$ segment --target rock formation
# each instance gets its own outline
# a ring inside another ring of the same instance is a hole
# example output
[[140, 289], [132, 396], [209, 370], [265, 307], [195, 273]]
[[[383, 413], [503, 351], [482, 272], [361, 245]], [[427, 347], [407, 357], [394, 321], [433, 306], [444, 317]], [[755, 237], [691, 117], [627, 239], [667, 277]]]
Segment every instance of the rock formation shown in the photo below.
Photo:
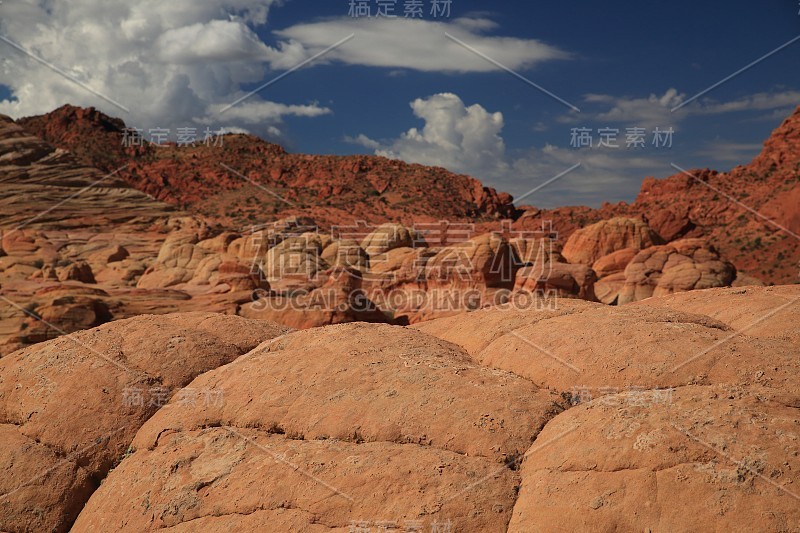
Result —
[[[306, 331], [264, 344], [233, 364], [204, 375], [189, 386], [210, 389], [224, 392], [224, 406], [188, 406], [174, 400], [140, 430], [132, 446], [134, 451], [110, 475], [77, 520], [74, 531], [124, 527], [135, 530], [196, 524], [213, 531], [231, 525], [282, 530], [329, 529], [345, 531], [360, 520], [395, 522], [399, 528], [410, 522], [448, 523], [460, 531], [502, 531], [511, 516], [517, 479], [516, 469], [503, 466], [528, 449], [542, 425], [559, 409], [553, 403], [559, 397], [511, 374], [476, 366], [460, 348], [416, 331], [380, 325], [345, 325]], [[140, 512], [143, 501], [149, 511]]]
[[732, 265], [721, 259], [717, 251], [701, 239], [688, 239], [673, 242], [668, 245], [651, 247], [638, 253], [625, 269], [625, 283], [619, 292], [618, 303], [623, 304], [655, 296], [700, 289], [730, 286], [736, 278], [736, 272]]
[[383, 158], [299, 155], [248, 135], [229, 135], [214, 144], [122, 147], [125, 124], [93, 110], [66, 106], [47, 115], [14, 121], [0, 116], [0, 467], [0, 531], [21, 531], [372, 531], [735, 530], [795, 531], [800, 528], [798, 438], [800, 395], [800, 286], [756, 287], [759, 281], [796, 282], [800, 226], [800, 110], [781, 124], [752, 163], [723, 174], [704, 169], [644, 182], [635, 203], [547, 210], [514, 207], [511, 198], [469, 177]]
[[[163, 316], [140, 316], [60, 338], [18, 351], [0, 360], [0, 460], [4, 473], [0, 486], [0, 529], [7, 531], [67, 531], [86, 501], [105, 476], [128, 452], [131, 441], [141, 425], [198, 375], [232, 361], [265, 340], [287, 333], [288, 329], [264, 322], [210, 313], [189, 313]], [[188, 403], [190, 391], [195, 402], [205, 403], [211, 395], [206, 389], [185, 390], [179, 399]]]
[[[85, 346], [64, 338], [23, 350], [0, 361], [0, 413], [3, 417], [1, 460], [8, 466], [0, 502], [4, 529], [49, 529], [73, 531], [174, 529], [307, 531], [347, 531], [356, 527], [447, 527], [459, 531], [542, 531], [555, 529], [684, 530], [757, 524], [765, 531], [792, 531], [800, 524], [797, 502], [796, 408], [800, 393], [797, 328], [799, 288], [711, 289], [668, 295], [617, 308], [579, 300], [560, 300], [556, 307], [487, 309], [430, 321], [411, 328], [372, 324], [346, 324], [293, 332], [235, 317], [196, 315], [149, 317], [106, 325], [77, 335]], [[122, 408], [121, 393], [140, 384], [151, 399], [153, 384], [170, 390], [161, 404]], [[101, 400], [112, 404], [99, 421], [94, 404]], [[189, 400], [200, 390], [215, 401]], [[120, 329], [134, 332], [130, 339], [117, 334]], [[29, 513], [31, 503], [43, 512]]]
[[565, 259], [571, 263], [592, 265], [595, 261], [609, 254], [628, 248], [639, 250], [664, 243], [661, 237], [646, 224], [639, 219], [611, 218], [586, 227], [574, 232], [567, 241], [562, 252]]
[[[471, 177], [451, 173], [441, 168], [412, 165], [375, 156], [314, 156], [288, 153], [281, 147], [249, 135], [226, 135], [220, 142], [204, 143], [202, 137], [192, 146], [145, 146], [124, 147], [125, 123], [91, 109], [64, 106], [46, 115], [22, 119], [18, 122], [29, 131], [45, 140], [73, 153], [85, 164], [111, 172], [125, 165], [118, 175], [138, 189], [168, 203], [189, 207], [210, 219], [241, 228], [252, 224], [267, 213], [275, 219], [293, 215], [311, 215], [325, 228], [358, 220], [383, 223], [389, 220], [411, 223], [423, 217], [428, 221], [509, 218], [515, 211], [511, 196], [486, 187]], [[261, 189], [240, 176], [257, 181]]]

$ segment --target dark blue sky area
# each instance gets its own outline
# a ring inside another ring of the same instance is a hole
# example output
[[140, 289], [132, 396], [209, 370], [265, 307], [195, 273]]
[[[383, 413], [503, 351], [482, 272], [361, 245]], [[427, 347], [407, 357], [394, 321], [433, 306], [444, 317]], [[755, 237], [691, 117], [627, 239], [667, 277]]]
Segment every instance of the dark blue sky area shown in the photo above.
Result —
[[[527, 2], [491, 3], [463, 0], [453, 0], [453, 17], [481, 13], [501, 25], [494, 34], [543, 40], [575, 55], [573, 60], [552, 62], [523, 72], [527, 77], [572, 102], [579, 102], [585, 93], [598, 93], [629, 97], [645, 97], [652, 93], [661, 95], [672, 86], [690, 97], [800, 34], [800, 6], [794, 1], [756, 3], [741, 1], [720, 3], [688, 1], [614, 2], [587, 2], [538, 5]], [[316, 121], [313, 129], [293, 138], [298, 147], [317, 152], [345, 153], [353, 149], [335, 142], [339, 136], [366, 133], [376, 137], [392, 136], [414, 124], [407, 104], [415, 98], [441, 92], [455, 92], [468, 104], [479, 103], [489, 111], [503, 111], [507, 123], [503, 134], [510, 148], [523, 148], [538, 141], [561, 142], [567, 136], [533, 132], [534, 125], [563, 113], [563, 106], [503, 73], [441, 74], [406, 71], [403, 77], [391, 77], [381, 68], [329, 66], [308, 69], [266, 90], [262, 95], [277, 100], [332, 102], [335, 115]], [[798, 89], [799, 42], [707, 95], [722, 102], [784, 87]], [[347, 15], [347, 0], [323, 2], [289, 2], [271, 13], [271, 27], [285, 27], [304, 20]], [[703, 134], [733, 134], [731, 124], [751, 124], [737, 137], [742, 140], [759, 141], [776, 125], [775, 120], [754, 124], [738, 116], [716, 121], [718, 128], [703, 128]]]

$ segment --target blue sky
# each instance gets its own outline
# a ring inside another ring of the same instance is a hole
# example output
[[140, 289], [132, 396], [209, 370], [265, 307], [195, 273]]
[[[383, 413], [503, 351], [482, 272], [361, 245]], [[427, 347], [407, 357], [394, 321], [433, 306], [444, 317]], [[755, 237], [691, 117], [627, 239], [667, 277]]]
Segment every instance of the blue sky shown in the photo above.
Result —
[[[452, 1], [450, 17], [433, 18], [426, 0], [424, 21], [348, 18], [349, 0], [264, 2], [248, 0], [216, 0], [202, 4], [178, 0], [169, 7], [154, 0], [143, 0], [138, 8], [124, 3], [77, 0], [69, 5], [19, 0], [0, 5], [2, 34], [108, 98], [98, 97], [1, 42], [0, 112], [16, 116], [47, 111], [64, 103], [95, 106], [139, 128], [197, 126], [240, 128], [284, 144], [291, 151], [327, 154], [377, 153], [469, 173], [491, 185], [520, 197], [580, 162], [580, 167], [522, 200], [543, 207], [634, 199], [643, 177], [672, 175], [671, 162], [686, 168], [710, 166], [722, 171], [751, 160], [768, 134], [800, 103], [800, 40], [675, 112], [670, 110], [800, 34], [800, 4], [796, 1], [703, 3], [684, 1], [551, 3]], [[355, 38], [222, 114], [224, 106], [352, 33]], [[599, 127], [617, 130], [618, 148], [574, 148], [570, 143], [573, 128], [590, 128], [596, 145]], [[442, 36], [445, 31], [582, 110], [580, 114]], [[626, 149], [626, 128], [645, 128], [646, 147]], [[654, 128], [674, 130], [671, 148], [652, 146]], [[398, 0], [396, 11], [402, 15], [404, 0]]]

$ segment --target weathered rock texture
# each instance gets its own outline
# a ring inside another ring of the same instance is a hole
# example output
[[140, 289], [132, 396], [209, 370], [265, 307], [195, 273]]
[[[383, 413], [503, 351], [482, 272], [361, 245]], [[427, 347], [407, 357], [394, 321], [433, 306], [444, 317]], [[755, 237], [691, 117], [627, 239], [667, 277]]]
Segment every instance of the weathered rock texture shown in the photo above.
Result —
[[82, 513], [73, 531], [101, 529], [143, 530], [164, 527], [187, 528], [200, 524], [212, 532], [231, 524], [266, 527], [276, 530], [312, 530], [323, 527], [344, 531], [357, 521], [392, 521], [400, 527], [413, 521], [447, 523], [458, 531], [503, 531], [511, 514], [517, 480], [515, 470], [504, 465], [528, 449], [543, 424], [560, 408], [553, 403], [558, 397], [517, 376], [478, 366], [459, 348], [419, 332], [398, 327], [355, 324], [299, 332], [265, 344], [234, 363], [196, 379], [190, 386], [224, 391], [225, 405], [189, 406], [173, 400], [142, 428], [132, 445], [136, 450], [115, 469]]
[[84, 504], [111, 468], [122, 459], [139, 427], [176, 393], [198, 375], [234, 360], [263, 341], [287, 333], [287, 329], [269, 323], [210, 313], [189, 313], [163, 316], [141, 316], [66, 336], [16, 352], [0, 360], [0, 460], [4, 473], [0, 485], [0, 529], [7, 531], [67, 531]]
[[643, 250], [629, 263], [624, 272], [625, 281], [618, 296], [618, 303], [622, 304], [657, 296], [700, 289], [714, 288], [730, 286], [736, 278], [735, 268], [729, 263], [720, 258], [719, 253], [702, 239], [688, 239], [673, 242], [668, 245], [656, 246]]
[[[408, 328], [376, 324], [345, 324], [294, 332], [237, 317], [193, 314], [120, 321], [22, 350], [0, 361], [0, 462], [8, 473], [0, 484], [0, 528], [8, 531], [66, 529], [79, 512], [72, 531], [226, 530], [349, 531], [357, 527], [464, 531], [641, 530], [737, 530], [792, 531], [800, 527], [797, 490], [800, 380], [799, 292], [795, 287], [710, 289], [667, 295], [615, 308], [575, 299], [539, 300], [540, 308], [508, 305], [438, 319]], [[166, 404], [125, 404], [119, 397], [140, 385], [146, 398], [162, 398]], [[161, 396], [152, 386], [172, 391]]]
[[639, 219], [617, 218], [611, 218], [586, 227], [574, 232], [566, 242], [562, 254], [568, 262], [591, 265], [600, 258], [612, 253], [628, 248], [639, 250], [664, 243], [663, 239], [645, 223]]

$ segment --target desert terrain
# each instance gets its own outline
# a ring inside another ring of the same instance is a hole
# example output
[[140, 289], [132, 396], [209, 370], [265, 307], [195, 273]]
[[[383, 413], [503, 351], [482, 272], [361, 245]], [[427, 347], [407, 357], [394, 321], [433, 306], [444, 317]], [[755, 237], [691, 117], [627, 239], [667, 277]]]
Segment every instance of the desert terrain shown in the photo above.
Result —
[[[523, 205], [468, 176], [372, 156], [299, 156], [249, 134], [226, 135], [222, 146], [123, 147], [124, 122], [93, 109], [65, 106], [48, 114], [16, 120], [0, 116], [0, 465], [0, 530], [7, 531], [612, 531], [800, 531], [800, 247], [800, 109], [782, 121], [753, 162], [724, 173], [708, 170], [645, 182], [635, 203], [543, 210]], [[747, 217], [715, 188], [747, 199], [765, 218]]]

